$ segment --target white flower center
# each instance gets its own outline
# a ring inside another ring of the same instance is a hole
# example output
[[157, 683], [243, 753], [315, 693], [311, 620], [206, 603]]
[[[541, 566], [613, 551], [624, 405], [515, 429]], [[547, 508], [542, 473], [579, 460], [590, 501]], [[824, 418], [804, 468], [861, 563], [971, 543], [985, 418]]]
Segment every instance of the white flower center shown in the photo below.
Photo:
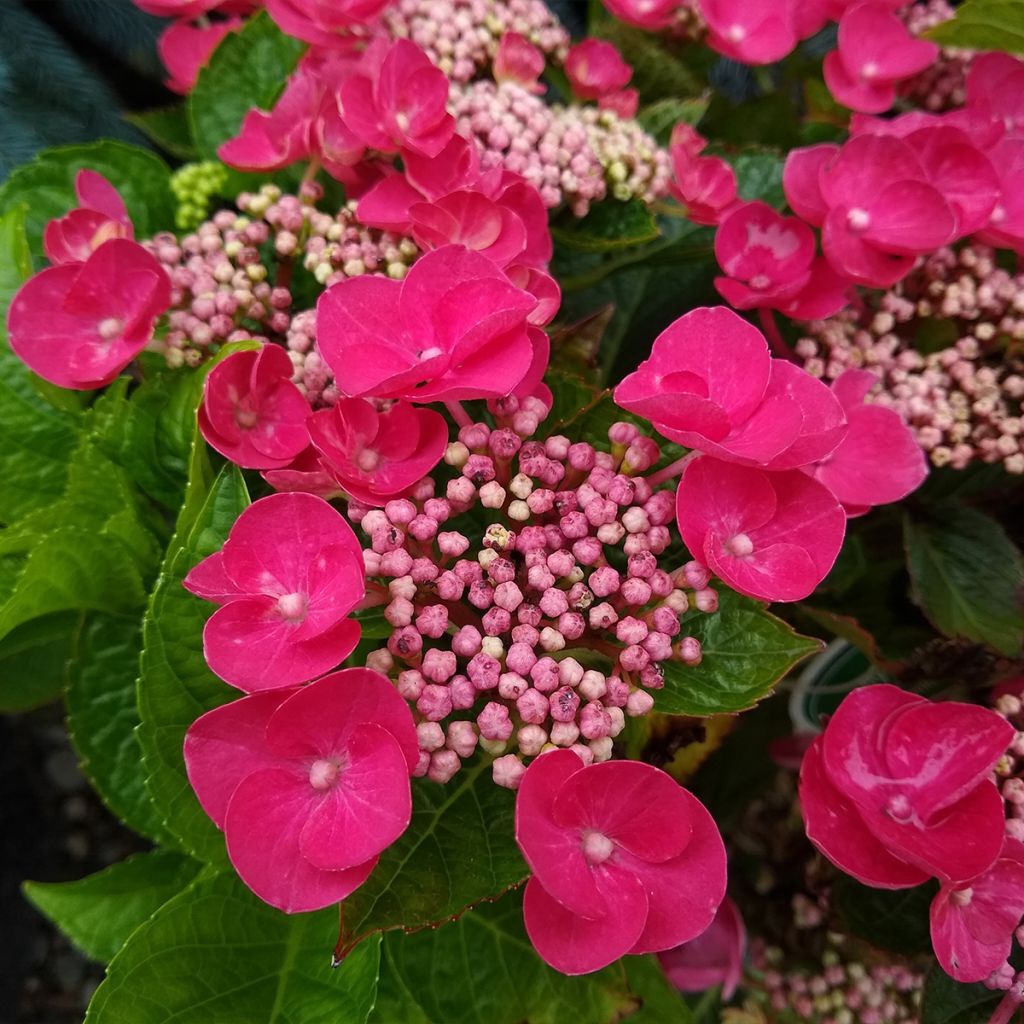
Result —
[[292, 593], [281, 596], [277, 603], [277, 609], [283, 618], [292, 623], [298, 623], [302, 621], [306, 614], [308, 604], [307, 597], [300, 593]]
[[311, 766], [309, 772], [309, 780], [312, 787], [320, 791], [326, 791], [334, 785], [340, 773], [339, 765], [335, 761], [328, 759], [318, 759]]
[[746, 557], [753, 553], [754, 549], [754, 545], [749, 536], [744, 533], [739, 533], [728, 539], [724, 545], [725, 550], [731, 555], [738, 558]]
[[605, 835], [597, 831], [587, 830], [582, 837], [582, 846], [584, 855], [590, 864], [599, 865], [605, 862], [610, 857], [614, 850], [614, 843]]

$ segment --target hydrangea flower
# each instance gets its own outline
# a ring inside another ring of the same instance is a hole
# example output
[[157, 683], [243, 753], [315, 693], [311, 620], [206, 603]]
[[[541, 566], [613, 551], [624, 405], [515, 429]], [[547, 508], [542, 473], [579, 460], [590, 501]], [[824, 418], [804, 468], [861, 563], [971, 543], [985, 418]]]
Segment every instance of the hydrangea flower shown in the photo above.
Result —
[[112, 184], [95, 171], [83, 169], [75, 177], [75, 191], [80, 207], [48, 223], [43, 236], [44, 253], [52, 265], [84, 262], [104, 242], [115, 238], [134, 239], [133, 226], [122, 198]]
[[194, 722], [185, 736], [184, 755], [189, 779], [205, 811], [225, 834], [228, 856], [242, 879], [263, 901], [288, 913], [314, 910], [341, 901], [365, 881], [375, 866], [380, 853], [404, 832], [411, 818], [410, 772], [418, 755], [416, 732], [410, 710], [383, 675], [358, 667], [326, 676], [307, 686], [254, 694], [213, 709]]
[[8, 312], [8, 332], [11, 348], [36, 374], [61, 387], [79, 390], [96, 389], [110, 383], [150, 342], [157, 317], [169, 308], [171, 293], [170, 279], [155, 258], [140, 245], [121, 237], [103, 243], [82, 263], [67, 263], [45, 269], [25, 282], [12, 299]]
[[373, 24], [388, 4], [388, 0], [266, 0], [267, 11], [283, 32], [319, 47], [345, 50], [351, 48], [359, 37], [359, 32]]
[[253, 503], [236, 520], [222, 549], [193, 567], [183, 583], [193, 594], [221, 605], [206, 623], [203, 636], [204, 653], [209, 667], [226, 682], [248, 692], [279, 688], [310, 680], [337, 666], [356, 647], [361, 627], [347, 616], [364, 597], [365, 582], [360, 545], [343, 517], [323, 499], [305, 493], [275, 494]]
[[747, 941], [746, 929], [738, 906], [727, 896], [720, 905], [714, 919], [707, 929], [695, 938], [677, 947], [659, 953], [658, 957], [667, 979], [682, 992], [701, 992], [721, 985], [721, 998], [727, 1002], [738, 988], [743, 974], [743, 964]]
[[229, 18], [204, 25], [194, 25], [182, 20], [176, 21], [165, 29], [158, 39], [157, 47], [160, 58], [170, 76], [165, 84], [171, 91], [181, 94], [187, 94], [194, 88], [200, 71], [207, 63], [215, 50], [227, 35], [241, 28], [242, 18]]
[[736, 175], [730, 164], [721, 158], [699, 156], [708, 142], [688, 124], [680, 123], [673, 129], [669, 149], [673, 178], [670, 190], [677, 200], [686, 208], [687, 216], [695, 223], [703, 225], [716, 225], [736, 203], [738, 199]]
[[544, 87], [537, 82], [545, 68], [546, 60], [543, 52], [535, 46], [522, 34], [512, 31], [507, 31], [501, 36], [493, 62], [493, 72], [496, 82], [512, 81], [538, 92], [542, 92]]
[[726, 870], [725, 851], [715, 823], [703, 805], [662, 770], [640, 762], [612, 761], [586, 766], [574, 751], [562, 750], [544, 754], [531, 764], [522, 780], [516, 803], [516, 839], [533, 873], [525, 889], [524, 918], [528, 935], [541, 957], [554, 968], [570, 975], [595, 971], [622, 956], [670, 949], [697, 936], [709, 926], [725, 894]]
[[624, 89], [632, 77], [632, 69], [613, 44], [594, 38], [588, 38], [570, 48], [564, 64], [564, 68], [574, 94], [583, 100], [596, 100]]

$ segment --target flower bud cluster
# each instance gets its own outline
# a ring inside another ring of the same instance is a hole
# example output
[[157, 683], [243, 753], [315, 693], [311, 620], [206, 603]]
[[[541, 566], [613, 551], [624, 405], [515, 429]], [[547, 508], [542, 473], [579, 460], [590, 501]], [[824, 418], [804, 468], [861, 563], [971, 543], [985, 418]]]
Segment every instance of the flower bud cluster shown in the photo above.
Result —
[[525, 769], [524, 761], [551, 747], [572, 748], [588, 763], [607, 759], [627, 717], [649, 713], [667, 661], [693, 666], [702, 660], [700, 642], [681, 629], [680, 616], [690, 608], [709, 613], [718, 608], [707, 570], [692, 561], [671, 573], [659, 564], [670, 543], [675, 500], [671, 489], [654, 490], [642, 475], [660, 459], [659, 446], [627, 423], [614, 424], [609, 452], [556, 435], [541, 442], [528, 439], [547, 410], [539, 400], [509, 398], [495, 403], [496, 429], [479, 422], [464, 426], [444, 457], [454, 475], [442, 483], [440, 473], [419, 482], [410, 496], [375, 510], [350, 501], [349, 514], [365, 536], [364, 563], [391, 630], [386, 646], [368, 656], [367, 665], [390, 675], [418, 715], [421, 758], [417, 773], [445, 783], [478, 745], [497, 757], [492, 770], [495, 782], [515, 789]]
[[501, 38], [507, 32], [514, 32], [522, 36], [550, 58], [560, 63], [565, 58], [570, 42], [568, 33], [542, 0], [400, 0], [385, 16], [390, 35], [400, 38], [408, 38], [415, 42], [453, 82], [467, 83], [481, 72], [489, 71]]
[[[807, 325], [808, 335], [797, 342], [795, 349], [808, 373], [832, 381], [852, 366], [868, 369], [880, 376], [881, 388], [868, 399], [896, 410], [909, 425], [934, 465], [963, 468], [973, 461], [1002, 464], [1010, 473], [1024, 473], [1024, 425], [1020, 414], [1024, 394], [1024, 361], [1018, 353], [1024, 334], [1024, 274], [1012, 274], [998, 266], [992, 249], [974, 242], [957, 251], [945, 247], [929, 257], [902, 282], [876, 298], [861, 311], [847, 311]], [[913, 346], [919, 332], [938, 326], [956, 331], [955, 341], [925, 355]]]
[[[1017, 732], [1005, 754], [996, 767], [996, 776], [1007, 810], [1007, 833], [1012, 837], [1024, 842], [1024, 680], [1020, 680], [1015, 692], [1008, 692], [999, 696], [993, 704], [994, 710], [1011, 723]], [[1024, 929], [1019, 937], [1024, 938]]]
[[449, 107], [456, 118], [459, 133], [477, 140], [484, 168], [500, 165], [521, 175], [538, 189], [548, 208], [566, 202], [577, 216], [584, 216], [592, 203], [611, 195], [621, 200], [637, 197], [649, 202], [666, 195], [672, 174], [668, 154], [634, 121], [594, 106], [550, 105], [517, 83], [481, 80], [464, 87], [453, 86]]
[[178, 203], [175, 218], [176, 226], [181, 230], [192, 230], [198, 227], [206, 217], [212, 200], [223, 193], [228, 181], [228, 168], [218, 161], [204, 161], [184, 165], [173, 173], [170, 180], [171, 191]]

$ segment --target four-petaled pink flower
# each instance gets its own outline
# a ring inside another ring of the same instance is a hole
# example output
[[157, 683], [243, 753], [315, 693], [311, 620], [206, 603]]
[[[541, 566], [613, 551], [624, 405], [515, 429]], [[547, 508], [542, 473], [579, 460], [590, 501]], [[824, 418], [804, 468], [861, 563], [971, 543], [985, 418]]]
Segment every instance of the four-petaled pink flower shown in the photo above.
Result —
[[594, 38], [588, 38], [570, 48], [563, 67], [575, 95], [583, 100], [595, 100], [625, 88], [632, 76], [632, 68], [623, 59], [617, 48], [611, 43]]
[[712, 48], [730, 58], [748, 64], [768, 64], [780, 60], [794, 49], [798, 40], [794, 11], [805, 0], [700, 0], [699, 7], [709, 29], [708, 43]]
[[939, 963], [950, 977], [965, 983], [983, 981], [1006, 964], [1012, 948], [1014, 933], [1024, 915], [1024, 844], [1008, 835], [998, 858], [988, 870], [965, 883], [943, 885], [931, 904], [930, 919], [932, 944]]
[[203, 636], [205, 657], [212, 671], [230, 684], [248, 692], [272, 689], [306, 682], [336, 667], [355, 648], [361, 631], [357, 622], [346, 617], [365, 596], [365, 579], [361, 546], [344, 517], [324, 500], [309, 494], [292, 493], [267, 496], [248, 507], [236, 520], [222, 549], [196, 564], [183, 583], [193, 594], [221, 605], [206, 623]]
[[721, 158], [700, 156], [708, 141], [687, 124], [680, 123], [674, 128], [669, 147], [669, 153], [673, 174], [671, 192], [685, 207], [689, 220], [702, 225], [716, 225], [737, 202], [737, 181], [732, 167]]
[[373, 24], [390, 0], [266, 0], [267, 11], [280, 28], [287, 34], [319, 47], [349, 49], [359, 41], [359, 33]]
[[171, 290], [168, 274], [152, 254], [131, 240], [114, 238], [101, 244], [83, 263], [69, 263], [44, 269], [26, 282], [13, 297], [8, 313], [8, 332], [11, 348], [36, 374], [61, 387], [79, 390], [97, 389], [111, 382], [151, 340], [156, 319], [170, 306]]
[[671, 24], [678, 14], [680, 7], [680, 0], [602, 0], [605, 7], [613, 16], [629, 24], [649, 30], [657, 30], [665, 28]]
[[722, 902], [711, 925], [697, 937], [673, 949], [659, 953], [658, 958], [669, 981], [678, 989], [685, 992], [701, 992], [720, 985], [722, 999], [728, 1001], [738, 988], [742, 976], [747, 934], [738, 906], [727, 896]]
[[115, 238], [134, 239], [133, 226], [122, 198], [112, 184], [96, 171], [83, 169], [75, 177], [75, 192], [80, 206], [61, 217], [49, 222], [44, 232], [43, 243], [46, 258], [54, 265], [83, 262], [104, 242]]
[[293, 367], [286, 351], [277, 345], [263, 345], [259, 351], [234, 352], [212, 369], [205, 382], [203, 400], [198, 417], [200, 430], [208, 443], [225, 457], [243, 468], [274, 469], [288, 465], [307, 445], [309, 440], [306, 425], [310, 410], [307, 400], [292, 380]]
[[416, 408], [405, 402], [394, 403], [387, 411], [379, 412], [366, 399], [340, 399], [333, 407], [314, 413], [309, 422], [309, 435], [320, 456], [320, 464], [351, 496], [370, 505], [381, 505], [406, 493], [441, 461], [448, 443], [448, 427], [443, 417], [433, 410]]
[[203, 25], [193, 25], [184, 20], [174, 21], [159, 37], [157, 47], [160, 58], [170, 76], [166, 83], [168, 89], [180, 94], [188, 94], [195, 85], [201, 69], [205, 66], [220, 43], [227, 35], [240, 29], [243, 23], [241, 18], [231, 18]]
[[847, 516], [829, 490], [799, 471], [767, 472], [702, 456], [687, 465], [677, 492], [677, 520], [681, 536], [693, 556], [739, 593], [769, 601], [793, 601], [807, 597], [829, 572], [841, 548]]
[[425, 53], [409, 40], [399, 39], [390, 44], [382, 38], [373, 44], [364, 56], [362, 69], [345, 80], [341, 85], [340, 106], [343, 120], [364, 144], [382, 152], [396, 152], [402, 147], [431, 157], [439, 154], [455, 134], [455, 120], [447, 111], [449, 83], [444, 73], [433, 65]]
[[189, 779], [206, 813], [225, 834], [228, 856], [244, 882], [265, 902], [288, 913], [314, 910], [343, 900], [369, 877], [381, 852], [404, 832], [411, 818], [410, 775], [420, 752], [410, 708], [384, 675], [357, 667], [334, 673], [306, 686], [251, 695], [209, 711], [192, 724], [185, 737], [184, 753]]
[[544, 92], [544, 87], [537, 82], [545, 68], [546, 62], [544, 54], [525, 37], [518, 32], [508, 31], [501, 36], [493, 62], [493, 74], [496, 82], [514, 82], [533, 92]]
[[894, 889], [918, 885], [934, 875], [944, 882], [968, 881], [988, 870], [999, 856], [1004, 836], [1004, 804], [992, 776], [994, 766], [1014, 736], [1014, 726], [991, 710], [957, 702], [935, 703], [886, 683], [859, 688], [848, 695], [805, 755], [801, 769], [800, 798], [808, 838], [836, 865], [868, 886]]
[[938, 45], [911, 36], [904, 22], [893, 12], [873, 0], [848, 7], [842, 14], [838, 32], [838, 48], [827, 55], [824, 62], [824, 77], [831, 93], [839, 102], [853, 110], [865, 113], [880, 113], [889, 109], [896, 99], [896, 83], [923, 71], [935, 61], [939, 53]]
[[521, 780], [516, 803], [516, 839], [533, 873], [525, 889], [524, 918], [528, 934], [539, 955], [554, 968], [570, 976], [594, 971], [627, 954], [643, 954], [672, 948], [699, 935], [710, 923], [725, 894], [726, 860], [722, 841], [712, 817], [700, 802], [660, 769], [636, 761], [609, 761], [585, 767], [576, 752], [557, 749], [534, 759]]
[[505, 396], [514, 390], [533, 368], [536, 350], [543, 347], [546, 336], [529, 328], [528, 319], [538, 300], [515, 285], [492, 261], [461, 246], [446, 246], [420, 257], [402, 282], [368, 274], [337, 283], [320, 297], [317, 307], [318, 346], [342, 393], [351, 397], [404, 398], [420, 402]]
[[913, 434], [896, 411], [878, 405], [865, 403], [864, 398], [879, 379], [869, 371], [850, 369], [837, 378], [831, 387], [847, 417], [847, 432], [836, 448], [819, 462], [807, 467], [807, 471], [830, 490], [850, 515], [862, 514], [874, 506], [899, 500], [914, 491], [924, 480], [928, 472], [927, 461]]

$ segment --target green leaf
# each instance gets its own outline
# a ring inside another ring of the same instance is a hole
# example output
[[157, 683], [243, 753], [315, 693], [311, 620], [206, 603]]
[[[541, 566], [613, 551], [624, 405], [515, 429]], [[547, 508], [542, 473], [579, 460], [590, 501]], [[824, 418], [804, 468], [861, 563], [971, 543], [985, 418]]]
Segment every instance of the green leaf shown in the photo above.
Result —
[[416, 928], [445, 921], [471, 905], [496, 897], [522, 881], [528, 872], [513, 838], [514, 793], [491, 782], [490, 759], [481, 757], [465, 766], [446, 787], [421, 779], [413, 782], [413, 811], [411, 824], [402, 836], [383, 853], [373, 874], [345, 903], [345, 933], [349, 944], [375, 931], [401, 927]]
[[160, 909], [138, 929], [111, 962], [106, 977], [89, 1006], [85, 1024], [305, 1024], [364, 1024], [374, 1003], [379, 965], [379, 942], [375, 939], [358, 948], [339, 969], [332, 970], [330, 952], [337, 933], [338, 912], [331, 908], [312, 914], [286, 915], [261, 903], [232, 874], [202, 877]]
[[186, 500], [144, 620], [142, 657], [137, 697], [141, 721], [137, 735], [142, 749], [145, 785], [156, 807], [163, 811], [165, 825], [187, 851], [205, 861], [225, 862], [223, 836], [202, 810], [188, 782], [182, 752], [185, 731], [202, 713], [238, 695], [209, 671], [203, 655], [201, 631], [213, 607], [185, 591], [181, 580], [196, 563], [222, 546], [230, 528], [249, 502], [243, 477], [235, 465], [226, 465], [212, 485], [205, 447], [200, 438], [195, 447]]
[[646, 203], [636, 198], [623, 202], [615, 199], [608, 199], [591, 207], [590, 211], [582, 219], [567, 215], [551, 228], [552, 236], [556, 241], [571, 249], [587, 252], [609, 252], [629, 248], [653, 241], [659, 237], [659, 229]]
[[641, 126], [663, 146], [668, 146], [674, 127], [680, 123], [696, 125], [706, 112], [710, 97], [701, 97], [686, 99], [679, 99], [668, 97], [646, 106], [639, 111], [637, 119]]
[[[385, 937], [382, 949], [381, 977], [378, 1001], [371, 1018], [372, 1024], [486, 1024], [604, 1024], [617, 1019], [631, 1004], [621, 963], [583, 977], [568, 977], [547, 967], [534, 951], [522, 924], [522, 896], [516, 891], [494, 904], [483, 904], [441, 928], [404, 935], [395, 932]], [[662, 1019], [683, 1022], [682, 1016]]]
[[149, 150], [112, 140], [98, 142], [52, 148], [39, 153], [33, 161], [16, 169], [0, 188], [0, 213], [5, 213], [21, 203], [26, 207], [26, 231], [30, 249], [37, 266], [42, 266], [42, 233], [49, 220], [62, 216], [78, 205], [73, 182], [78, 171], [84, 168], [95, 170], [108, 179], [119, 191], [131, 216], [137, 238], [146, 238], [174, 226], [174, 205], [169, 186], [170, 170], [160, 158]]
[[699, 125], [700, 132], [720, 144], [736, 146], [758, 145], [775, 147], [787, 151], [800, 145], [801, 116], [792, 97], [786, 93], [774, 92], [735, 104], [722, 93], [716, 92], [712, 97], [707, 113]]
[[182, 102], [168, 106], [124, 115], [125, 119], [140, 129], [158, 146], [172, 156], [182, 160], [192, 160], [197, 155], [195, 146], [191, 136], [191, 126], [186, 105]]
[[24, 891], [29, 900], [61, 929], [88, 956], [103, 963], [111, 960], [133, 932], [164, 904], [195, 878], [200, 866], [196, 861], [171, 851], [156, 850], [138, 854], [88, 877], [71, 882], [55, 883], [25, 882]]
[[785, 160], [779, 153], [765, 152], [748, 152], [739, 154], [733, 161], [733, 167], [736, 174], [739, 195], [744, 201], [760, 200], [776, 208], [783, 208], [786, 202], [782, 184], [782, 174]]
[[155, 839], [166, 837], [160, 814], [152, 803], [139, 768], [142, 753], [135, 730], [139, 722], [136, 691], [141, 643], [141, 617], [129, 619], [110, 616], [93, 616], [80, 624], [72, 639], [71, 660], [68, 666], [66, 699], [69, 732], [82, 762], [82, 768], [106, 804], [117, 817], [137, 832]]
[[13, 713], [27, 710], [45, 703], [57, 697], [64, 687], [66, 662], [71, 655], [74, 634], [78, 629], [79, 615], [73, 611], [34, 619], [16, 628], [0, 641], [0, 713]]
[[622, 959], [631, 992], [638, 1005], [638, 1010], [624, 1018], [630, 1024], [663, 1024], [670, 1021], [674, 1024], [693, 1024], [693, 1015], [673, 985], [669, 982], [655, 956], [627, 956]]
[[237, 134], [246, 113], [253, 108], [267, 109], [272, 107], [305, 47], [302, 42], [284, 34], [264, 12], [249, 20], [240, 32], [229, 34], [216, 49], [208, 65], [201, 70], [198, 81], [189, 98], [189, 116], [196, 147], [202, 157], [213, 159], [220, 145]]
[[928, 972], [925, 980], [920, 1014], [921, 1024], [988, 1024], [993, 1012], [1003, 997], [1003, 992], [994, 992], [981, 984], [964, 984], [956, 982], [937, 965]]
[[59, 410], [44, 399], [34, 387], [35, 377], [8, 346], [6, 334], [6, 312], [12, 296], [31, 272], [31, 259], [25, 233], [25, 207], [17, 206], [0, 216], [0, 478], [4, 479], [0, 493], [0, 522], [8, 524], [35, 510], [45, 508], [60, 496], [65, 486], [68, 457], [75, 444], [76, 418], [67, 412]]
[[944, 634], [989, 644], [1002, 654], [1013, 656], [1019, 653], [1024, 636], [1024, 564], [1019, 551], [996, 520], [980, 511], [953, 502], [928, 507], [928, 519], [904, 517], [904, 534], [914, 599], [931, 622]]
[[552, 434], [558, 434], [564, 426], [574, 420], [600, 400], [604, 392], [596, 389], [578, 376], [574, 374], [549, 371], [544, 380], [552, 390], [553, 404], [544, 427]]
[[852, 933], [879, 948], [906, 955], [929, 952], [931, 948], [929, 917], [929, 907], [938, 887], [933, 883], [897, 891], [865, 887], [846, 875], [838, 879], [833, 888], [834, 905], [844, 924]]
[[786, 623], [767, 612], [762, 605], [723, 586], [718, 588], [719, 610], [709, 615], [692, 609], [681, 618], [681, 636], [692, 635], [701, 641], [703, 656], [699, 666], [689, 666], [674, 661], [661, 663], [665, 671], [665, 688], [655, 692], [655, 708], [663, 712], [704, 717], [711, 714], [739, 712], [751, 707], [771, 692], [777, 682], [801, 660], [823, 649], [821, 640], [798, 634]]
[[978, 50], [995, 50], [1016, 53], [1024, 53], [1024, 0], [967, 0], [956, 8], [956, 16], [925, 33], [925, 38], [946, 46]]

